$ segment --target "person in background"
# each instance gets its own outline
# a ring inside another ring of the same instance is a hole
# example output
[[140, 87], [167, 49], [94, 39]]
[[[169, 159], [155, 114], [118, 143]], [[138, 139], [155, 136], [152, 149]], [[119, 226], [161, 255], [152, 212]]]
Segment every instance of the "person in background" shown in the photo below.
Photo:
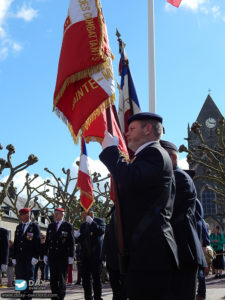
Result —
[[51, 299], [59, 300], [63, 300], [66, 294], [66, 284], [68, 268], [68, 265], [73, 263], [74, 259], [74, 236], [72, 224], [64, 220], [64, 208], [55, 208], [54, 214], [54, 218], [55, 222], [49, 224], [46, 237], [45, 248], [44, 262], [49, 264], [50, 270], [50, 285], [52, 293], [58, 296]]
[[77, 271], [77, 280], [75, 284], [76, 285], [80, 285], [81, 283], [82, 278], [81, 275], [81, 247], [80, 243], [77, 243], [75, 253], [76, 257]]
[[0, 286], [1, 284], [2, 273], [5, 272], [6, 272], [8, 263], [9, 247], [9, 231], [4, 228], [0, 228], [0, 274]]
[[172, 293], [171, 300], [195, 300], [196, 298], [197, 275], [199, 267], [206, 267], [207, 265], [205, 258], [196, 228], [196, 221], [195, 216], [197, 196], [196, 188], [192, 179], [185, 171], [178, 167], [178, 150], [175, 144], [161, 139], [160, 144], [168, 153], [172, 162], [176, 185], [176, 194], [175, 198], [172, 219], [171, 217], [171, 222], [174, 232], [175, 239], [177, 243], [180, 267], [172, 276], [173, 279], [172, 284]]
[[[210, 244], [210, 240], [209, 236], [208, 229], [204, 220], [204, 213], [203, 208], [201, 203], [197, 198], [196, 201], [196, 208], [195, 215], [197, 226], [197, 230], [200, 241], [202, 246], [203, 252], [206, 256], [206, 247]], [[207, 268], [199, 267], [198, 274], [198, 282], [196, 300], [202, 300], [206, 299], [206, 287], [205, 276], [206, 276], [205, 269]]]
[[21, 294], [25, 294], [23, 299], [32, 299], [26, 296], [27, 294], [31, 294], [32, 290], [29, 286], [29, 280], [34, 280], [34, 266], [37, 264], [40, 253], [40, 231], [39, 226], [35, 223], [30, 221], [30, 208], [23, 208], [19, 210], [19, 218], [21, 222], [16, 228], [13, 247], [13, 257], [12, 261], [15, 266], [16, 279], [22, 279], [27, 281], [27, 288], [23, 291], [21, 291]]
[[13, 285], [15, 273], [14, 268], [14, 266], [12, 262], [13, 254], [13, 243], [10, 239], [9, 241], [9, 255], [8, 260], [7, 277], [8, 281], [7, 285], [8, 287], [12, 287]]
[[85, 300], [93, 300], [92, 291], [93, 289], [94, 293], [94, 300], [102, 300], [101, 296], [102, 294], [101, 276], [102, 264], [102, 254], [103, 238], [105, 230], [105, 225], [104, 220], [100, 218], [94, 217], [94, 213], [92, 209], [88, 212], [84, 211], [83, 214], [83, 218], [84, 222], [80, 225], [80, 231], [75, 231], [75, 236], [81, 245], [81, 269], [82, 283], [84, 291]]
[[125, 280], [125, 274], [121, 274], [119, 266], [119, 250], [117, 238], [116, 215], [115, 206], [113, 206], [106, 218], [110, 217], [110, 222], [106, 226], [103, 245], [103, 256], [106, 263], [106, 267], [108, 271], [110, 284], [112, 289], [113, 295], [113, 300], [125, 300], [127, 299], [126, 295]]
[[67, 284], [70, 285], [72, 284], [73, 277], [72, 275], [73, 267], [73, 263], [72, 263], [68, 265], [68, 269]]
[[215, 278], [217, 279], [222, 278], [223, 262], [223, 246], [225, 243], [225, 239], [224, 235], [220, 233], [220, 229], [219, 226], [215, 226], [213, 229], [213, 231], [210, 235], [210, 242], [212, 247], [216, 253], [216, 257], [213, 261], [212, 263], [215, 271]]
[[41, 278], [39, 279], [44, 280], [44, 274], [45, 264], [43, 260], [45, 248], [45, 237], [46, 239], [45, 235], [41, 234], [40, 242], [41, 240], [40, 249], [40, 254], [38, 262], [35, 266], [34, 275], [34, 280], [36, 281], [38, 278], [38, 271], [40, 268], [41, 274]]

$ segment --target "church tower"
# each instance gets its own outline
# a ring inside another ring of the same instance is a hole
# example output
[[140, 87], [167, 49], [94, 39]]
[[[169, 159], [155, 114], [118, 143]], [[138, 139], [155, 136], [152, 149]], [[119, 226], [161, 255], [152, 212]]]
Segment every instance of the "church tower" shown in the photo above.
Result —
[[[206, 145], [213, 149], [217, 149], [218, 137], [215, 131], [217, 127], [218, 129], [219, 122], [223, 117], [221, 113], [216, 105], [210, 95], [208, 95], [196, 120], [201, 126], [201, 132], [204, 139]], [[213, 182], [208, 182], [204, 179], [195, 180], [195, 184], [197, 191], [198, 197], [201, 202], [203, 206], [206, 219], [210, 219], [214, 221], [219, 224], [223, 228], [225, 228], [224, 211], [221, 207], [214, 203], [213, 200], [218, 200], [218, 196], [212, 191], [207, 188], [207, 183], [209, 186]], [[191, 131], [188, 125], [188, 149], [198, 146], [200, 143], [200, 141], [194, 132]], [[190, 169], [194, 169], [196, 171], [196, 175], [203, 175], [207, 173], [207, 168], [199, 165], [193, 162], [189, 162]]]

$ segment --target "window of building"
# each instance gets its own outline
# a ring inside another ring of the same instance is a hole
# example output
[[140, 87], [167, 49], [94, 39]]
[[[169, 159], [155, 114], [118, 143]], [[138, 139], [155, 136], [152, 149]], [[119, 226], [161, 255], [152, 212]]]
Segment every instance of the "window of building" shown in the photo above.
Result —
[[206, 190], [206, 188], [202, 193], [202, 203], [204, 211], [205, 216], [216, 215], [216, 206], [214, 202], [213, 201], [216, 197], [214, 192], [210, 190]]

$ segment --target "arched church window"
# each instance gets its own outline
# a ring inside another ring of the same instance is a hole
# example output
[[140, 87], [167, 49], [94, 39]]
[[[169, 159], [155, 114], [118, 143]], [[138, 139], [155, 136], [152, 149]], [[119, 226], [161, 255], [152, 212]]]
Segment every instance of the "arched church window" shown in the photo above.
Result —
[[214, 192], [210, 190], [206, 189], [202, 192], [202, 203], [204, 211], [204, 214], [208, 216], [217, 214], [216, 213], [216, 206], [214, 202], [213, 201], [215, 198], [216, 197]]

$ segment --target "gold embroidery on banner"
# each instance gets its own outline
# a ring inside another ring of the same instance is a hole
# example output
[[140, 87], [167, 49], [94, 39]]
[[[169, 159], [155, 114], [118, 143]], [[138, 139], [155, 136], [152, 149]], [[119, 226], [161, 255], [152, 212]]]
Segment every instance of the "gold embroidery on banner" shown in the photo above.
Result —
[[54, 104], [53, 109], [54, 111], [54, 107], [55, 107], [65, 91], [69, 84], [73, 83], [79, 80], [83, 79], [92, 75], [95, 73], [99, 72], [107, 67], [107, 63], [105, 61], [104, 63], [91, 67], [85, 70], [79, 72], [68, 77], [67, 77], [58, 93], [57, 94], [54, 100]]
[[95, 81], [91, 78], [81, 86], [80, 89], [75, 92], [75, 95], [73, 99], [72, 106], [72, 110], [74, 110], [75, 106], [79, 100], [83, 97], [84, 97], [84, 95], [89, 93], [91, 88], [92, 89], [94, 89], [92, 90], [99, 88], [99, 84], [98, 86]]

